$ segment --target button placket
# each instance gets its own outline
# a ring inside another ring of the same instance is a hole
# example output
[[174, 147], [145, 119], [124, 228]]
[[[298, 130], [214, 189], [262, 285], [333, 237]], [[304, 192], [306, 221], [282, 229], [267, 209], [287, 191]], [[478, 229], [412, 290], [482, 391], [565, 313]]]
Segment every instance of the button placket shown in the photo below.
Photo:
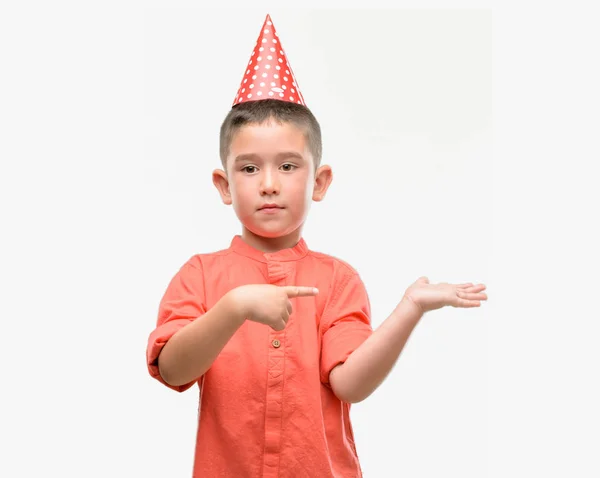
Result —
[[[267, 368], [268, 366], [265, 420], [265, 436], [263, 470], [262, 477], [275, 477], [279, 475], [279, 455], [281, 447], [281, 430], [283, 407], [283, 393], [285, 365], [284, 340], [286, 330], [276, 331], [270, 329], [267, 356], [268, 354]], [[289, 270], [288, 264], [272, 260], [269, 255], [265, 255], [267, 262], [268, 283], [280, 286], [285, 285]]]

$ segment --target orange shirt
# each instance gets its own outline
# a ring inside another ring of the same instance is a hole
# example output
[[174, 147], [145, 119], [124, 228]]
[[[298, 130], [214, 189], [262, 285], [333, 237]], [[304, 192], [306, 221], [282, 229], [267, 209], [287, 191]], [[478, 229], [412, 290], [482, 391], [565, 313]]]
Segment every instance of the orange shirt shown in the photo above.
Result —
[[273, 253], [263, 253], [244, 242], [240, 236], [235, 236], [227, 250], [192, 256], [172, 278], [160, 303], [156, 328], [150, 334], [147, 351], [147, 362], [150, 375], [167, 386], [159, 374], [157, 360], [163, 346], [175, 332], [206, 312], [228, 291], [241, 285], [263, 283], [282, 285], [315, 286], [321, 291], [314, 297], [292, 298], [293, 312], [284, 330], [276, 331], [265, 325], [247, 320], [226, 345], [208, 371], [198, 380], [173, 389], [183, 392], [197, 383], [200, 390], [200, 407], [193, 476], [205, 478], [354, 478], [362, 476], [349, 415], [350, 406], [335, 396], [328, 382], [329, 372], [348, 357], [372, 332], [369, 301], [364, 285], [355, 270], [341, 259], [309, 250], [303, 238], [294, 247]]

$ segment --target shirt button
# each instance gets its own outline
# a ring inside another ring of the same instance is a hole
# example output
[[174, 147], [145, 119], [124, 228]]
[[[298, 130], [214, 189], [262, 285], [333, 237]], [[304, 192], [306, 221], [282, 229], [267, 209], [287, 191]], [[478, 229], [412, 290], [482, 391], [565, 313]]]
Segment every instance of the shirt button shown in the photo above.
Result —
[[278, 339], [274, 339], [272, 342], [273, 347], [278, 348], [280, 347], [281, 343]]

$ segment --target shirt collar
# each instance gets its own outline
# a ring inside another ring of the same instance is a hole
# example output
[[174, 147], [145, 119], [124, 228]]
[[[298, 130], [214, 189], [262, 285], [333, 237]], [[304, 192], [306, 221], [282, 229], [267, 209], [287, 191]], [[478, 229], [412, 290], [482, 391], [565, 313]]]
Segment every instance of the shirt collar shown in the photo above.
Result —
[[274, 261], [275, 262], [287, 262], [300, 260], [308, 254], [308, 248], [304, 239], [302, 237], [293, 247], [284, 249], [271, 253], [266, 253], [255, 248], [246, 243], [239, 234], [233, 237], [230, 245], [230, 249], [243, 256], [265, 263]]

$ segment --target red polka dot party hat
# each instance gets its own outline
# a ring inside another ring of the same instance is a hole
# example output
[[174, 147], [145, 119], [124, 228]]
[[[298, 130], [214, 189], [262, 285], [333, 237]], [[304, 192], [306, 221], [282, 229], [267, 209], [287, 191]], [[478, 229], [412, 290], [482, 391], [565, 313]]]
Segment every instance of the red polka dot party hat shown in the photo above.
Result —
[[276, 99], [300, 104], [305, 106], [304, 98], [298, 88], [296, 80], [270, 16], [268, 13], [246, 69], [240, 86], [234, 100], [233, 106], [244, 102], [255, 101], [263, 99]]

